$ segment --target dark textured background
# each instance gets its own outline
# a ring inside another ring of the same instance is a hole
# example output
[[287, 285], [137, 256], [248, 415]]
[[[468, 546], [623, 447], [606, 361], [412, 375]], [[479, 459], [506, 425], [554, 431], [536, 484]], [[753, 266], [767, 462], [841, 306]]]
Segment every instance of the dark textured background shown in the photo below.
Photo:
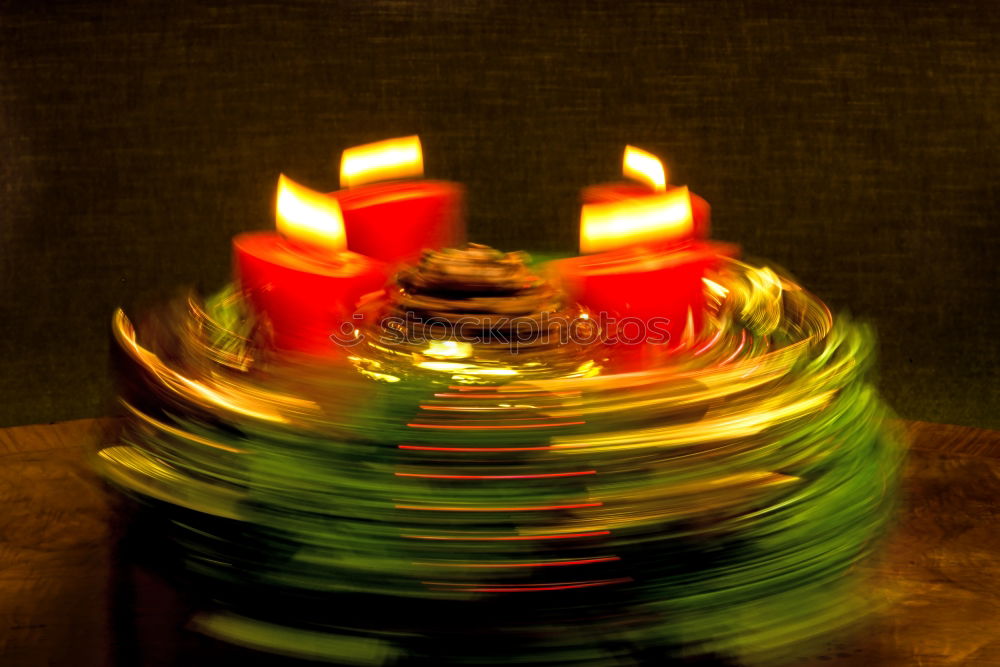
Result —
[[576, 240], [576, 191], [585, 184], [616, 177], [623, 143], [632, 142], [662, 155], [676, 177], [713, 203], [714, 237], [734, 241], [788, 269], [829, 303], [875, 322], [882, 339], [882, 387], [906, 417], [1000, 427], [997, 405], [997, 143], [1000, 112], [998, 13], [993, 2], [901, 2], [885, 8], [862, 3], [442, 2], [383, 0], [374, 2], [209, 4], [196, 7], [97, 2], [4, 4], [0, 18], [0, 224], [0, 423], [11, 424], [86, 416], [108, 410], [108, 321], [115, 306], [138, 307], [169, 295], [177, 285], [219, 286], [229, 273], [229, 238], [239, 230], [271, 226], [270, 204], [279, 170], [316, 187], [335, 187], [339, 150], [369, 140], [420, 132], [429, 176], [463, 181], [470, 189], [470, 237], [506, 248], [572, 251]]

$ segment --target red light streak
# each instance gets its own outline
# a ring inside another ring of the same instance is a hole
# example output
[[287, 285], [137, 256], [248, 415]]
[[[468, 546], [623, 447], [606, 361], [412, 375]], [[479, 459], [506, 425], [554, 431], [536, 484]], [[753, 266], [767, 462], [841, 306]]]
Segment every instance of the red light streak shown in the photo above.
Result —
[[572, 472], [511, 475], [458, 475], [438, 474], [406, 473], [396, 472], [395, 475], [401, 477], [407, 477], [437, 479], [460, 479], [464, 480], [481, 479], [497, 480], [504, 479], [527, 479], [548, 478], [569, 477], [596, 474], [597, 470], [588, 470]]
[[746, 336], [747, 338], [746, 330], [741, 330], [741, 338], [740, 342], [737, 347], [731, 355], [724, 360], [720, 362], [719, 366], [724, 366], [728, 364], [738, 356], [742, 350], [746, 342]]
[[447, 563], [417, 562], [413, 565], [440, 567], [473, 568], [526, 568], [583, 565], [597, 563], [620, 561], [620, 557], [613, 556], [572, 560], [517, 563]]
[[715, 335], [702, 346], [691, 353], [694, 357], [700, 356], [712, 348], [722, 337], [724, 331], [721, 328], [716, 331]]
[[545, 535], [507, 536], [439, 536], [417, 535], [403, 535], [404, 538], [416, 539], [454, 541], [458, 540], [463, 541], [519, 541], [549, 539], [567, 539], [610, 535], [610, 530], [603, 530], [578, 533], [569, 533]]
[[[463, 589], [472, 592], [519, 592], [548, 591], [585, 588], [628, 582], [633, 580], [627, 577], [623, 578], [582, 582], [571, 582], [563, 584], [544, 584], [525, 586], [512, 585], [504, 587], [468, 587]], [[464, 587], [464, 584], [444, 582], [421, 582], [426, 585], [431, 586]]]
[[593, 502], [589, 503], [582, 503], [559, 505], [516, 507], [470, 507], [436, 506], [404, 505], [399, 504], [395, 505], [395, 509], [437, 511], [485, 512], [497, 512], [540, 511], [570, 509], [574, 509], [603, 506], [603, 502]]
[[[521, 411], [536, 406], [467, 406], [445, 405], [419, 405], [420, 409], [427, 411], [468, 412], [498, 412]], [[525, 421], [533, 418], [527, 418], [499, 417], [509, 421]], [[582, 413], [576, 412], [564, 412], [564, 416], [578, 416]]]
[[584, 424], [584, 421], [574, 421], [572, 422], [564, 422], [533, 424], [515, 425], [446, 425], [442, 424], [438, 425], [431, 424], [411, 423], [407, 424], [408, 427], [415, 428], [461, 430], [507, 429], [545, 428]]
[[496, 398], [547, 398], [571, 396], [580, 396], [579, 391], [565, 391], [561, 392], [523, 392], [493, 393], [486, 395], [477, 395], [466, 393], [435, 393], [434, 396], [441, 398], [458, 398], [484, 400]]
[[535, 447], [493, 447], [489, 448], [463, 447], [444, 447], [417, 445], [406, 445], [402, 444], [397, 446], [402, 449], [425, 451], [467, 452], [507, 452], [530, 451], [543, 451], [552, 449], [551, 445]]
[[[502, 416], [493, 418], [488, 417], [484, 418], [466, 417], [465, 418], [457, 417], [450, 421], [470, 421], [478, 423], [486, 421], [497, 421], [501, 420], [504, 422], [519, 422], [537, 420], [539, 417], [505, 417]], [[462, 407], [456, 406], [454, 409], [461, 411], [471, 411], [476, 410], [479, 406], [471, 407]], [[568, 416], [576, 416], [578, 415], [571, 414]], [[422, 405], [419, 407], [423, 408], [426, 407]]]

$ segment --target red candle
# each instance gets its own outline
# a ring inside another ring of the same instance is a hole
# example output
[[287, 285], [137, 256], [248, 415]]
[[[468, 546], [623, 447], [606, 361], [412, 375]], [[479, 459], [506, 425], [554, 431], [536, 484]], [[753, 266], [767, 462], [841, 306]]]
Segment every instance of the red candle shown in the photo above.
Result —
[[349, 249], [392, 265], [417, 261], [425, 248], [437, 249], [460, 245], [464, 238], [462, 210], [463, 190], [459, 185], [441, 181], [413, 181], [379, 184], [342, 190], [331, 194], [339, 203], [343, 212]]
[[[555, 267], [568, 294], [591, 310], [591, 316], [610, 324], [618, 345], [641, 351], [653, 349], [661, 352], [677, 347], [689, 322], [695, 333], [701, 328], [704, 308], [703, 278], [707, 269], [719, 262], [721, 257], [736, 254], [736, 247], [693, 239], [693, 218], [690, 198], [686, 188], [675, 189], [624, 201], [584, 205], [581, 217], [581, 252], [592, 254], [561, 261]], [[648, 354], [641, 352], [639, 358], [649, 358]]]
[[[464, 240], [463, 189], [459, 184], [441, 181], [417, 180], [423, 173], [422, 153], [418, 136], [411, 136], [354, 147], [344, 151], [341, 166], [341, 190], [330, 194], [340, 204], [346, 230], [348, 249], [393, 265], [417, 261], [424, 248], [436, 249], [458, 245]], [[410, 179], [378, 183], [389, 179]]]
[[555, 265], [568, 296], [590, 309], [592, 317], [612, 324], [618, 343], [626, 345], [653, 344], [668, 349], [678, 347], [690, 319], [694, 332], [699, 331], [704, 319], [703, 279], [707, 270], [719, 264], [721, 258], [737, 254], [736, 246], [709, 242], [691, 241], [668, 249], [650, 250], [641, 246], [610, 252], [561, 260]]
[[345, 339], [355, 323], [353, 316], [359, 301], [366, 295], [381, 289], [386, 282], [387, 268], [383, 263], [345, 249], [344, 228], [335, 200], [296, 184], [283, 176], [279, 180], [277, 207], [277, 227], [282, 233], [264, 231], [243, 233], [233, 239], [233, 251], [236, 279], [255, 310], [270, 331], [272, 343], [276, 349], [322, 355], [334, 353], [339, 347], [334, 338]]

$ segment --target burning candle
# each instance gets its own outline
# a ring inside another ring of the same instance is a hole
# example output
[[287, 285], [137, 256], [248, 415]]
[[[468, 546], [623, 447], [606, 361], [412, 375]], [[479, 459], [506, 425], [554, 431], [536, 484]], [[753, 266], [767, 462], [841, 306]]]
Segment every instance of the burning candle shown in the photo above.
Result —
[[443, 181], [422, 180], [423, 164], [421, 145], [417, 135], [352, 147], [343, 152], [341, 166], [341, 190], [329, 195], [338, 201], [343, 214], [348, 249], [393, 265], [416, 261], [424, 248], [436, 249], [458, 245], [464, 239], [463, 188], [457, 184]]
[[[667, 171], [661, 161], [654, 155], [627, 144], [623, 156], [623, 176], [638, 182], [603, 183], [584, 188], [580, 195], [584, 204], [608, 203], [630, 199], [647, 197], [674, 189], [669, 183]], [[704, 199], [690, 192], [692, 215], [692, 225], [691, 234], [694, 238], [707, 239], [710, 229], [710, 206]]]
[[282, 175], [279, 179], [276, 208], [276, 231], [245, 232], [233, 238], [233, 254], [237, 281], [258, 315], [270, 330], [272, 343], [277, 349], [315, 354], [328, 354], [337, 348], [330, 335], [342, 336], [350, 326], [358, 302], [364, 295], [380, 290], [386, 281], [387, 267], [380, 262], [347, 250], [343, 219], [336, 200], [297, 184]]
[[557, 262], [556, 268], [569, 295], [590, 309], [592, 316], [614, 324], [610, 328], [619, 344], [640, 346], [659, 345], [661, 351], [679, 346], [686, 329], [689, 336], [701, 327], [704, 309], [703, 278], [707, 269], [716, 264], [720, 257], [736, 254], [734, 246], [693, 239], [694, 224], [690, 194], [685, 186], [622, 201], [585, 204], [581, 213], [581, 251], [586, 255]]

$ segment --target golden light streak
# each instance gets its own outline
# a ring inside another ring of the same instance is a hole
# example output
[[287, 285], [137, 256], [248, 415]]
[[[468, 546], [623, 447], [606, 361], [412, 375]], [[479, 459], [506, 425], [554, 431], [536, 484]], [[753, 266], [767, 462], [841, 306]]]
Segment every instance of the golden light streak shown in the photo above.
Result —
[[482, 367], [471, 364], [467, 364], [455, 362], [437, 361], [424, 361], [414, 365], [417, 367], [429, 370], [477, 376], [511, 376], [518, 375], [518, 370], [511, 368], [496, 368]]
[[[176, 393], [189, 396], [198, 401], [243, 415], [269, 422], [283, 423], [289, 421], [284, 416], [242, 392], [221, 392], [203, 382], [191, 379], [170, 368], [153, 353], [139, 344], [136, 338], [134, 327], [120, 308], [115, 312], [113, 322], [113, 331], [118, 342], [122, 349], [144, 368], [158, 378], [165, 387]], [[304, 406], [310, 402], [300, 400]]]
[[724, 298], [729, 294], [730, 290], [724, 286], [704, 276], [702, 279], [704, 285], [712, 292], [720, 297]]
[[95, 462], [103, 474], [116, 484], [156, 499], [220, 517], [231, 519], [243, 519], [240, 509], [247, 500], [242, 492], [221, 487], [189, 476], [156, 458], [141, 448], [130, 445], [113, 445], [102, 449], [96, 454]]
[[276, 207], [276, 227], [280, 233], [292, 240], [327, 252], [335, 253], [346, 249], [346, 235], [340, 206], [334, 198], [314, 191], [296, 183], [283, 174], [279, 176]]
[[123, 398], [119, 401], [128, 411], [142, 421], [157, 429], [179, 438], [192, 442], [234, 453], [244, 454], [246, 450], [233, 447], [181, 430], [166, 423], [158, 420], [136, 408]]
[[424, 356], [441, 359], [462, 359], [470, 357], [473, 353], [473, 349], [471, 343], [448, 340], [431, 340], [423, 352]]
[[823, 408], [832, 400], [834, 392], [828, 391], [813, 396], [809, 396], [787, 405], [780, 405], [776, 399], [761, 405], [758, 411], [750, 414], [734, 413], [673, 427], [656, 427], [649, 429], [637, 429], [624, 434], [612, 433], [596, 437], [592, 436], [585, 438], [573, 436], [554, 438], [553, 449], [589, 449], [593, 451], [618, 450], [645, 448], [683, 447], [692, 442], [710, 443], [752, 436], [777, 423], [796, 418]]
[[650, 186], [654, 191], [661, 192], [665, 191], [667, 182], [667, 176], [665, 168], [661, 161], [655, 155], [630, 145], [626, 145], [623, 157], [623, 176], [640, 181]]
[[341, 187], [349, 188], [379, 181], [423, 176], [423, 164], [421, 144], [417, 134], [408, 137], [395, 138], [348, 148], [342, 154], [340, 179]]
[[580, 252], [593, 253], [649, 242], [678, 240], [693, 233], [693, 223], [690, 196], [687, 187], [679, 187], [662, 194], [614, 202], [588, 204], [582, 207], [580, 231]]
[[692, 309], [688, 306], [685, 327], [682, 333], [681, 338], [680, 347], [683, 349], [687, 349], [691, 347], [695, 339], [695, 330]]

